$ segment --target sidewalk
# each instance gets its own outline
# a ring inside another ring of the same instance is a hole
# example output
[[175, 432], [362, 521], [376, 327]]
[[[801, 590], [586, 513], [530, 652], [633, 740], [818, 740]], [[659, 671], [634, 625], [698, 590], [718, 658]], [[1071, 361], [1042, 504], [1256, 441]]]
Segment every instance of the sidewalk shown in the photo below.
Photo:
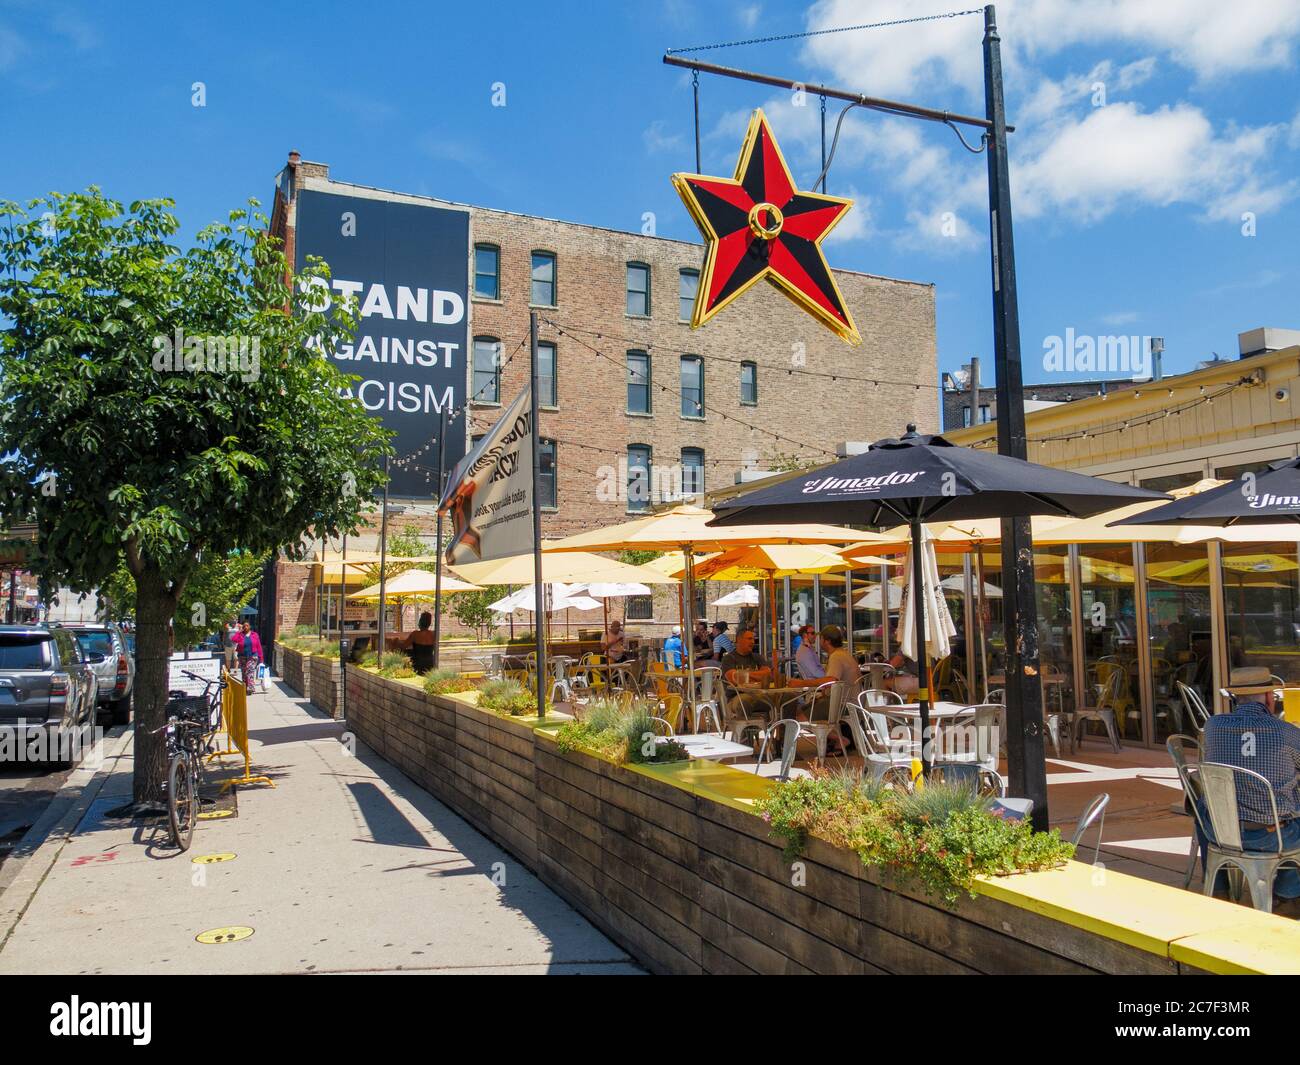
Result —
[[[277, 786], [238, 789], [236, 816], [198, 822], [190, 851], [180, 855], [170, 846], [165, 825], [143, 826], [105, 819], [103, 815], [131, 798], [131, 743], [112, 737], [88, 807], [71, 833], [53, 831], [0, 896], [0, 973], [299, 973], [424, 971], [451, 973], [631, 973], [641, 971], [630, 958], [508, 854], [367, 749], [348, 755], [341, 727], [279, 686], [249, 700], [254, 772], [270, 776]], [[251, 926], [253, 935], [235, 942], [202, 945], [194, 937], [208, 929]], [[213, 864], [194, 864], [193, 858], [228, 853], [237, 857]]]

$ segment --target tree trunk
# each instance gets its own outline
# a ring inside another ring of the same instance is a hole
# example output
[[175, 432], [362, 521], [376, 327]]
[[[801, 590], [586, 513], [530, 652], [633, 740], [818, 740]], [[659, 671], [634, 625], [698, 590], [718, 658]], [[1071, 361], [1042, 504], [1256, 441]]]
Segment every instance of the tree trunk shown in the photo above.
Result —
[[170, 624], [176, 608], [176, 598], [165, 579], [155, 570], [149, 569], [136, 576], [136, 674], [134, 686], [134, 708], [135, 714], [133, 799], [136, 807], [165, 804], [165, 783], [167, 768], [165, 737], [159, 730], [165, 725], [168, 685], [168, 664], [171, 633]]

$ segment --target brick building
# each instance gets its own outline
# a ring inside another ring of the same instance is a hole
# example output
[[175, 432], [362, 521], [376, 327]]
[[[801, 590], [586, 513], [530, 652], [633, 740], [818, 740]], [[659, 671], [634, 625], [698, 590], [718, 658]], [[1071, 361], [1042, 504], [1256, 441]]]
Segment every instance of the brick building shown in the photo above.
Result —
[[[613, 523], [661, 503], [737, 482], [739, 471], [798, 461], [831, 461], [839, 441], [896, 435], [910, 420], [931, 431], [938, 421], [934, 286], [837, 269], [835, 276], [862, 335], [862, 346], [850, 347], [771, 287], [761, 283], [701, 330], [689, 328], [690, 311], [703, 255], [700, 244], [472, 206], [468, 260], [470, 349], [465, 361], [468, 417], [459, 421], [471, 438], [487, 430], [528, 379], [528, 313], [540, 314], [540, 430], [544, 440], [543, 537], [559, 537]], [[277, 188], [272, 227], [295, 255], [295, 195], [307, 188], [414, 204], [444, 202], [334, 181], [327, 165], [301, 161], [294, 152]], [[315, 620], [315, 592], [307, 569], [281, 564], [277, 590], [277, 628]], [[431, 507], [415, 507], [400, 518], [432, 531]], [[373, 530], [350, 549], [373, 547]]]

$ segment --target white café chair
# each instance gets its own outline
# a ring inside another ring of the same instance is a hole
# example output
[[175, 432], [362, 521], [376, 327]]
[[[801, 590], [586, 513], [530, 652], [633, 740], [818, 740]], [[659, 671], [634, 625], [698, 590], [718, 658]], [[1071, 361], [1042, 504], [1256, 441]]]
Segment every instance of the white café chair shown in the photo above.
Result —
[[863, 760], [864, 771], [869, 773], [874, 780], [907, 790], [911, 790], [911, 776], [913, 756], [909, 749], [890, 740], [887, 733], [881, 733], [879, 726], [883, 721], [883, 716], [878, 723], [876, 716], [858, 704], [849, 704], [845, 713], [855, 744]]
[[[1196, 796], [1187, 791], [1188, 780], [1183, 776], [1183, 769], [1189, 764], [1187, 756], [1189, 751], [1195, 751], [1197, 764], [1205, 759], [1200, 741], [1196, 737], [1177, 733], [1167, 737], [1166, 746], [1183, 788], [1184, 802], [1181, 812], [1190, 817], [1196, 817], [1193, 812]], [[1189, 852], [1188, 863], [1185, 873], [1183, 888], [1188, 888], [1194, 875], [1197, 861], [1199, 857], [1199, 841], [1193, 829]]]

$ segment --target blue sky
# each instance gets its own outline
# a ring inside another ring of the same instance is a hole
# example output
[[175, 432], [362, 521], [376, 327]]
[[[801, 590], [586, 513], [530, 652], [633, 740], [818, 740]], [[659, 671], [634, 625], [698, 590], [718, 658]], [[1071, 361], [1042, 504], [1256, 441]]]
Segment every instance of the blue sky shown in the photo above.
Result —
[[[1, 198], [19, 199], [97, 184], [119, 199], [173, 196], [187, 234], [253, 195], [268, 203], [275, 175], [292, 147], [349, 181], [630, 230], [652, 211], [661, 236], [698, 238], [667, 177], [693, 167], [690, 76], [659, 61], [666, 48], [958, 10], [960, 3], [851, 0], [613, 4], [566, 2], [312, 4], [310, 8], [252, 4], [93, 4], [0, 0]], [[1040, 381], [1045, 338], [1066, 333], [1160, 335], [1166, 339], [1165, 372], [1185, 371], [1214, 352], [1235, 358], [1237, 332], [1260, 325], [1300, 327], [1300, 172], [1300, 0], [1011, 0], [1000, 5], [1013, 136], [1013, 186], [1026, 381]], [[833, 265], [937, 284], [940, 368], [953, 370], [974, 354], [992, 362], [984, 158], [967, 154], [944, 127], [857, 112], [849, 116], [827, 190], [860, 200], [826, 249]], [[708, 52], [711, 60], [958, 111], [981, 112], [981, 18], [971, 17]], [[801, 186], [810, 187], [818, 169], [818, 101], [797, 109], [787, 93], [705, 77], [702, 82], [703, 169], [730, 175], [750, 108], [764, 105]], [[192, 84], [205, 84], [206, 106], [192, 107]], [[495, 82], [505, 83], [506, 107], [491, 106]]]

